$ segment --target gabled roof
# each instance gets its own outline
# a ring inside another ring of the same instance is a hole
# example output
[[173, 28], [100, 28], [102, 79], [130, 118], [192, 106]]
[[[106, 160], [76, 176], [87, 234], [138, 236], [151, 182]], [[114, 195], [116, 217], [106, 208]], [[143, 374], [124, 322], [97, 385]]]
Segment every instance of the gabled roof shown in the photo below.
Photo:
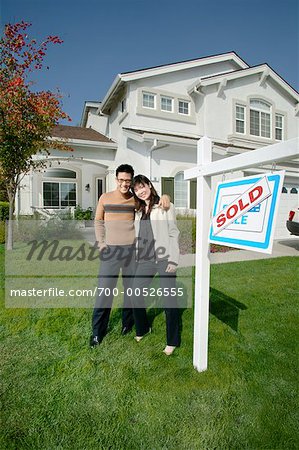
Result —
[[101, 102], [97, 101], [85, 101], [83, 110], [81, 118], [80, 125], [83, 127], [87, 126], [86, 125], [88, 114], [89, 111], [93, 109], [97, 110], [101, 106]]
[[117, 75], [103, 100], [98, 112], [109, 113], [111, 105], [116, 97], [118, 96], [126, 82], [154, 76], [188, 69], [214, 63], [226, 61], [231, 61], [235, 63], [236, 67], [241, 69], [248, 68], [248, 64], [239, 57], [234, 51], [215, 55], [206, 56], [199, 58], [157, 66], [121, 73]]
[[299, 101], [298, 92], [290, 85], [266, 63], [254, 66], [243, 69], [238, 70], [229, 72], [222, 74], [218, 74], [210, 76], [202, 77], [197, 82], [192, 85], [188, 91], [189, 93], [196, 88], [207, 86], [214, 84], [221, 83], [235, 79], [239, 79], [244, 77], [257, 74], [261, 74], [260, 83], [264, 83], [268, 77], [272, 78], [278, 85], [288, 92], [288, 94], [298, 102]]
[[205, 56], [200, 58], [192, 59], [150, 67], [127, 72], [123, 72], [119, 75], [128, 78], [134, 77], [136, 79], [146, 76], [155, 75], [162, 73], [166, 71], [167, 73], [199, 66], [207, 63], [211, 63], [230, 60], [235, 62], [237, 66], [241, 68], [245, 68], [249, 67], [248, 64], [233, 51], [219, 54]]
[[108, 143], [113, 143], [115, 142], [104, 135], [90, 128], [78, 127], [74, 126], [58, 125], [53, 128], [52, 133], [52, 137], [57, 138], [76, 140], [82, 140], [99, 142]]

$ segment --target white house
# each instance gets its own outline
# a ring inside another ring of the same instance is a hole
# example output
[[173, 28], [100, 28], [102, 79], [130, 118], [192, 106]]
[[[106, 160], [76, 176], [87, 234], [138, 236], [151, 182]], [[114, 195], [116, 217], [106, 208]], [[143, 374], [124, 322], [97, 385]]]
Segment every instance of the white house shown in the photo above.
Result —
[[[74, 150], [71, 154], [59, 152], [50, 154], [48, 170], [27, 176], [22, 187], [17, 207], [19, 212], [27, 214], [34, 208], [56, 209], [79, 204], [83, 207], [95, 207], [99, 194], [115, 188], [115, 169], [119, 164], [126, 163], [133, 165], [135, 172], [147, 175], [160, 193], [169, 193], [179, 211], [191, 213], [195, 206], [196, 182], [183, 180], [183, 171], [196, 165], [196, 143], [204, 134], [213, 141], [213, 159], [217, 160], [298, 136], [299, 94], [267, 64], [250, 67], [234, 52], [217, 55], [124, 73], [117, 75], [102, 102], [86, 102], [84, 108], [80, 127], [59, 126], [54, 131], [53, 138], [67, 138]], [[276, 237], [284, 237], [289, 235], [285, 227], [287, 212], [296, 202], [299, 188], [298, 160], [268, 167], [254, 167], [230, 176], [244, 176], [282, 168], [287, 169], [276, 233]]]

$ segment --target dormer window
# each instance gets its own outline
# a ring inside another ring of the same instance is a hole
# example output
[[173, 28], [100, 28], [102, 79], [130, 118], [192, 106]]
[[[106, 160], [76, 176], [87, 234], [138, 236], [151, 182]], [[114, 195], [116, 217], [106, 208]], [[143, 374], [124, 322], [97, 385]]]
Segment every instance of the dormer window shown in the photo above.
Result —
[[155, 95], [151, 93], [143, 92], [143, 94], [142, 103], [143, 107], [148, 108], [155, 109]]
[[188, 102], [179, 100], [179, 102], [178, 106], [179, 110], [178, 109], [179, 114], [189, 115], [189, 107], [190, 103]]
[[162, 111], [173, 112], [173, 99], [170, 97], [165, 96], [161, 96], [161, 109]]

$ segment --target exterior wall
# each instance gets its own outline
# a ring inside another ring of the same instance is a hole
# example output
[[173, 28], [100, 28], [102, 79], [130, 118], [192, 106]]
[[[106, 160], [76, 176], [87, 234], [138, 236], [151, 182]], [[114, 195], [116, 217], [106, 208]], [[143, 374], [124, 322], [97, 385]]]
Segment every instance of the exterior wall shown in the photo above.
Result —
[[[272, 115], [274, 119], [275, 112], [285, 115], [285, 134], [284, 139], [289, 139], [298, 136], [298, 117], [295, 116], [295, 107], [294, 100], [284, 95], [279, 88], [275, 87], [274, 83], [267, 82], [261, 87], [258, 74], [249, 77], [228, 81], [227, 86], [224, 90], [223, 95], [219, 97], [217, 94], [219, 85], [213, 85], [208, 87], [204, 102], [204, 124], [200, 128], [201, 134], [205, 134], [213, 140], [229, 142], [233, 142], [235, 137], [240, 143], [242, 139], [245, 144], [251, 143], [253, 147], [258, 147], [266, 145], [270, 145], [276, 142], [273, 134], [274, 130], [272, 128], [272, 139], [240, 134], [235, 132], [235, 103], [248, 105], [247, 112], [249, 111], [249, 104], [250, 98], [261, 98], [272, 104]], [[249, 116], [247, 115], [247, 122], [249, 125]]]
[[[109, 136], [118, 142], [120, 127], [129, 127], [173, 133], [173, 132], [198, 136], [198, 127], [199, 121], [195, 101], [188, 93], [190, 86], [202, 77], [231, 71], [235, 69], [235, 64], [228, 62], [209, 64], [196, 68], [188, 69], [168, 74], [154, 76], [128, 83], [127, 92], [123, 94], [126, 99], [128, 115], [124, 115], [121, 111], [121, 100], [115, 107], [111, 113], [109, 120], [110, 125]], [[142, 90], [147, 90], [155, 92], [190, 101], [194, 112], [192, 116], [189, 120], [183, 116], [179, 117], [171, 113], [164, 113], [162, 117], [149, 111], [140, 108], [140, 102]]]
[[[53, 151], [47, 161], [47, 167], [58, 168], [63, 168], [75, 171], [77, 175], [75, 179], [51, 178], [43, 178], [43, 173], [46, 169], [41, 169], [25, 176], [22, 183], [16, 206], [16, 211], [20, 214], [33, 214], [33, 208], [43, 208], [43, 202], [42, 195], [43, 189], [43, 181], [54, 181], [71, 182], [73, 181], [77, 183], [77, 204], [84, 208], [90, 207], [95, 208], [97, 203], [97, 178], [103, 179], [103, 186], [106, 191], [106, 180], [108, 169], [113, 162], [115, 157], [115, 150], [109, 149], [103, 149], [97, 150], [89, 148], [78, 147], [72, 152]], [[89, 183], [89, 190], [85, 189]]]
[[109, 137], [109, 124], [108, 117], [106, 116], [101, 116], [97, 114], [96, 115], [96, 110], [94, 110], [88, 112], [86, 124], [86, 128], [91, 128], [103, 134], [108, 137]]

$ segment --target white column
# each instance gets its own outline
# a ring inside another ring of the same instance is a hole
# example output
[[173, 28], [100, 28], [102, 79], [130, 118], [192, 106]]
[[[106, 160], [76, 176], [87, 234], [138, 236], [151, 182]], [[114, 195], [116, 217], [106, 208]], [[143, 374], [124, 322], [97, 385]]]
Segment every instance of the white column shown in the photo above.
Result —
[[[197, 203], [196, 228], [195, 290], [194, 321], [194, 334], [193, 365], [199, 371], [203, 371], [207, 369], [208, 357], [208, 335], [209, 313], [209, 298], [210, 276], [209, 236], [210, 222], [211, 194], [211, 176], [205, 176], [199, 175], [197, 178]], [[211, 140], [205, 136], [198, 142], [197, 151], [197, 166], [203, 166], [211, 162], [212, 156], [212, 149]]]

